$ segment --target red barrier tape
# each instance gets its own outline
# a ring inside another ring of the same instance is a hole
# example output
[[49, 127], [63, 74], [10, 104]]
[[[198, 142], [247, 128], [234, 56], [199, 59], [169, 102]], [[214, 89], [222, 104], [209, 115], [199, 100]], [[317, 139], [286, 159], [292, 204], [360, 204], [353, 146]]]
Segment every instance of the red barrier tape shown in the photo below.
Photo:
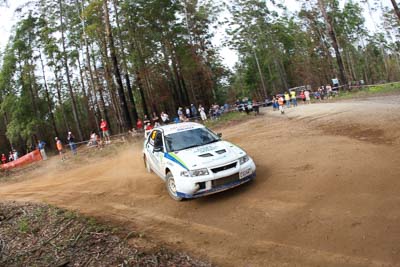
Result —
[[29, 153], [16, 160], [10, 162], [5, 164], [0, 165], [0, 168], [4, 170], [6, 170], [22, 166], [33, 162], [42, 160], [42, 158], [39, 150], [35, 150], [35, 151]]

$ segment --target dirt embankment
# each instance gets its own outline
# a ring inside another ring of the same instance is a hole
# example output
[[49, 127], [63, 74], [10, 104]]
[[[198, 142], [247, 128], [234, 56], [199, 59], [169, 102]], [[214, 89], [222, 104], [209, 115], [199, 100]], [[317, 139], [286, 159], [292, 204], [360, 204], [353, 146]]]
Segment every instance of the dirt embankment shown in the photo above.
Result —
[[286, 111], [285, 116], [266, 108], [262, 110], [263, 115], [243, 123], [220, 129], [225, 139], [237, 143], [253, 157], [257, 166], [257, 177], [254, 182], [235, 189], [207, 197], [179, 203], [170, 199], [161, 180], [153, 174], [145, 173], [142, 161], [140, 144], [132, 145], [108, 157], [63, 165], [55, 160], [46, 163], [46, 167], [37, 169], [26, 175], [25, 181], [0, 185], [0, 195], [2, 199], [45, 202], [76, 210], [111, 221], [128, 229], [139, 229], [147, 236], [165, 243], [174, 248], [183, 249], [223, 266], [280, 266], [284, 265], [317, 266], [396, 266], [400, 261], [400, 198], [398, 194], [400, 190], [400, 96], [393, 96], [389, 102], [385, 96], [353, 101], [305, 105]]

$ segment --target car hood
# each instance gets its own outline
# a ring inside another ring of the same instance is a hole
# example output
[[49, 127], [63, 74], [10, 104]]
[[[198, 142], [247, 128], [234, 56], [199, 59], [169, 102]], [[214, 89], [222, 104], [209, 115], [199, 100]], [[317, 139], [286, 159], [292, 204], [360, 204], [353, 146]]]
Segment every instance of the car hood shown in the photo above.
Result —
[[217, 142], [202, 146], [192, 148], [175, 152], [167, 153], [171, 156], [176, 160], [180, 162], [180, 164], [190, 170], [204, 168], [208, 168], [225, 164], [233, 161], [247, 154], [245, 151], [229, 142], [225, 141]]

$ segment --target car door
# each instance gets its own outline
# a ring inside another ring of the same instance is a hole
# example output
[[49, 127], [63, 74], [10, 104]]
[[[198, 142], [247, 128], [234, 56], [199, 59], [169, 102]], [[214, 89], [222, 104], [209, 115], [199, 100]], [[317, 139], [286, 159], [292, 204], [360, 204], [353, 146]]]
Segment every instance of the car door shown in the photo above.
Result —
[[152, 168], [159, 176], [164, 177], [163, 169], [164, 161], [163, 162], [165, 148], [164, 150], [163, 136], [161, 131], [157, 130], [153, 130], [150, 135], [146, 147], [149, 157], [150, 165], [151, 163]]

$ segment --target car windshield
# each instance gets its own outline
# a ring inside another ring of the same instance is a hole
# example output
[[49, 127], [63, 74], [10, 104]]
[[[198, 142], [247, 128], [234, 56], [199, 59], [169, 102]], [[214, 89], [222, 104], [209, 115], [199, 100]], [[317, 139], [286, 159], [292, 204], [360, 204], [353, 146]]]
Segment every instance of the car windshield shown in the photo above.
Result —
[[168, 152], [177, 151], [200, 146], [219, 141], [220, 140], [218, 136], [206, 128], [197, 128], [191, 130], [173, 133], [165, 136], [166, 148]]

